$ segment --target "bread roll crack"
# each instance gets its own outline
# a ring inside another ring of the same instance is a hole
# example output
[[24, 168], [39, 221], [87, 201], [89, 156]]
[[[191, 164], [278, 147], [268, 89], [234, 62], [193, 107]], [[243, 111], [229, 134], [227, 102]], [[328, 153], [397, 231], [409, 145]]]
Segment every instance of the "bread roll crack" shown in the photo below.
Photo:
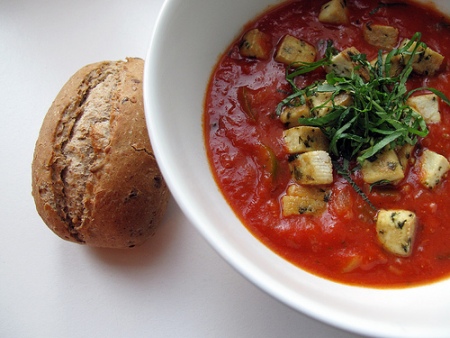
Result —
[[63, 185], [59, 190], [60, 194], [56, 194], [57, 210], [62, 211], [61, 215], [68, 224], [70, 232], [77, 241], [83, 242], [83, 238], [78, 233], [77, 228], [81, 227], [84, 221], [89, 215], [90, 209], [85, 207], [85, 201], [89, 199], [92, 192], [86, 188], [95, 184], [96, 177], [93, 173], [97, 172], [104, 163], [105, 151], [110, 142], [110, 122], [113, 108], [111, 99], [118, 82], [117, 75], [112, 70], [103, 68], [92, 71], [87, 77], [78, 90], [79, 97], [77, 105], [72, 104], [64, 111], [58, 131], [60, 130], [54, 151], [56, 160], [52, 167], [56, 174], [52, 177], [56, 178], [55, 186]]
[[134, 150], [135, 151], [140, 152], [144, 152], [148, 155], [154, 158], [155, 158], [153, 153], [145, 148], [146, 147], [140, 147], [137, 145], [131, 145], [131, 146]]

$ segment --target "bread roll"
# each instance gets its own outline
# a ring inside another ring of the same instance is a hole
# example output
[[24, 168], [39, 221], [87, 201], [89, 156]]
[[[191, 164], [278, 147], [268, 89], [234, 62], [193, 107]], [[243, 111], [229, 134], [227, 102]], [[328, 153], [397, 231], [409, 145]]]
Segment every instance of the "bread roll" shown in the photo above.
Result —
[[155, 159], [148, 135], [144, 113], [142, 87], [144, 60], [129, 57], [126, 61], [110, 62], [101, 62], [85, 66], [73, 75], [60, 91], [45, 117], [36, 143], [32, 167], [32, 192], [38, 212], [47, 226], [63, 239], [82, 244], [98, 247], [121, 248], [131, 247], [141, 244], [152, 234], [165, 212], [169, 196], [169, 192]]

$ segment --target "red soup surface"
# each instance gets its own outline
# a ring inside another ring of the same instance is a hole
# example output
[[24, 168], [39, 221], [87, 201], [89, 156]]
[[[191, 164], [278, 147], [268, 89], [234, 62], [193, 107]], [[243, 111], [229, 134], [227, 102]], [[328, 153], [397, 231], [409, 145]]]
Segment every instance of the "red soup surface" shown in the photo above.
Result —
[[[411, 75], [407, 88], [433, 87], [450, 97], [448, 60], [450, 60], [450, 24], [443, 17], [429, 9], [407, 3], [391, 2], [382, 3], [377, 0], [361, 0], [347, 1], [349, 24], [325, 24], [318, 21], [321, 6], [327, 1], [303, 0], [287, 2], [272, 8], [244, 27], [243, 34], [256, 27], [270, 37], [270, 57], [266, 60], [242, 56], [240, 52], [241, 37], [230, 45], [214, 69], [206, 94], [204, 121], [205, 139], [208, 156], [217, 183], [229, 204], [251, 233], [273, 251], [299, 267], [324, 278], [348, 284], [376, 287], [403, 287], [432, 282], [448, 277], [450, 273], [450, 179], [446, 177], [433, 189], [426, 188], [419, 181], [416, 166], [411, 164], [402, 181], [394, 187], [377, 187], [371, 190], [357, 173], [353, 178], [378, 209], [405, 209], [416, 213], [418, 223], [411, 255], [407, 257], [400, 257], [389, 252], [382, 246], [377, 236], [374, 218], [376, 214], [347, 181], [333, 171], [334, 181], [329, 187], [331, 193], [325, 209], [321, 214], [283, 216], [281, 201], [293, 179], [289, 167], [289, 157], [282, 135], [286, 127], [275, 113], [278, 104], [291, 90], [285, 78], [286, 65], [275, 61], [273, 56], [281, 39], [287, 34], [307, 42], [317, 49], [316, 61], [323, 57], [327, 40], [331, 40], [338, 51], [354, 46], [370, 60], [376, 57], [378, 49], [366, 42], [361, 31], [368, 22], [396, 27], [399, 33], [398, 42], [411, 37], [417, 32], [422, 32], [422, 42], [445, 57], [439, 71], [432, 76]], [[413, 156], [417, 157], [426, 148], [450, 158], [450, 108], [439, 99], [441, 122], [429, 125], [429, 136], [418, 141]], [[326, 76], [324, 72], [319, 70], [298, 78], [306, 85]]]

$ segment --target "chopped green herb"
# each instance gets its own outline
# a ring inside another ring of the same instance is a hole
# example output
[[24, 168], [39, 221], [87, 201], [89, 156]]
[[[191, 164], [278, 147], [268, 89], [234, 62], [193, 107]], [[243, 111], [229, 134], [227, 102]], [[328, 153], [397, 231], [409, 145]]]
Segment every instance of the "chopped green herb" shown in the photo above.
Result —
[[[319, 106], [312, 108], [313, 117], [299, 119], [299, 124], [304, 125], [319, 127], [329, 140], [329, 152], [336, 159], [343, 159], [347, 161], [357, 161], [360, 165], [366, 160], [370, 160], [387, 148], [391, 149], [408, 144], [413, 145], [417, 143], [419, 139], [427, 136], [429, 131], [423, 117], [406, 104], [407, 99], [417, 91], [426, 90], [433, 92], [450, 106], [450, 102], [443, 93], [433, 88], [423, 87], [408, 91], [406, 83], [413, 69], [412, 65], [416, 56], [423, 52], [427, 47], [421, 40], [421, 33], [415, 33], [411, 39], [404, 45], [391, 51], [384, 56], [380, 50], [376, 61], [372, 64], [368, 61], [365, 54], [349, 54], [351, 61], [355, 64], [354, 71], [348, 76], [337, 76], [335, 72], [330, 70], [325, 79], [314, 83], [302, 88], [297, 87], [295, 79], [319, 68], [332, 64], [332, 57], [337, 53], [331, 42], [328, 42], [324, 58], [312, 63], [294, 64], [286, 69], [286, 79], [291, 87], [291, 94], [279, 103], [276, 110], [278, 116], [285, 107], [305, 104], [307, 97], [311, 97], [317, 93], [330, 93], [330, 99]], [[348, 106], [335, 104], [335, 97], [343, 92], [352, 95], [353, 102]], [[390, 75], [394, 60], [407, 60], [399, 74]], [[358, 69], [366, 69], [369, 75], [369, 80], [361, 78]], [[350, 177], [349, 171], [342, 167], [338, 172], [345, 178]], [[323, 108], [331, 108], [327, 114], [313, 114]], [[369, 204], [367, 197], [358, 191]], [[356, 190], [356, 184], [349, 180], [352, 185]]]
[[[330, 42], [328, 44], [325, 57], [313, 63], [303, 63], [295, 69], [288, 67], [286, 73], [286, 79], [292, 88], [292, 93], [281, 102], [276, 109], [279, 116], [284, 106], [291, 106], [305, 103], [305, 97], [311, 96], [318, 92], [328, 92], [332, 94], [330, 100], [312, 109], [317, 110], [332, 102], [333, 108], [330, 113], [320, 117], [302, 118], [298, 121], [304, 125], [320, 127], [330, 141], [330, 153], [338, 157], [343, 157], [350, 160], [356, 157], [359, 163], [377, 154], [388, 146], [392, 148], [406, 144], [415, 144], [419, 138], [427, 136], [428, 129], [422, 117], [410, 107], [406, 105], [406, 101], [410, 95], [417, 91], [426, 89], [432, 92], [449, 104], [450, 102], [444, 94], [433, 88], [418, 88], [408, 92], [406, 88], [406, 82], [412, 70], [412, 63], [418, 48], [426, 46], [420, 41], [421, 33], [416, 33], [406, 45], [388, 53], [384, 62], [380, 51], [377, 62], [373, 65], [367, 61], [365, 54], [356, 54], [351, 56], [353, 62], [368, 70], [370, 77], [370, 81], [364, 81], [357, 72], [353, 72], [350, 77], [338, 77], [333, 71], [326, 75], [327, 79], [299, 89], [294, 82], [296, 77], [310, 72], [318, 68], [331, 64], [331, 58], [335, 51]], [[398, 76], [389, 76], [392, 58], [398, 55], [412, 55]], [[341, 92], [351, 93], [354, 103], [347, 107], [334, 104], [334, 98]], [[410, 46], [414, 46], [413, 50], [409, 52]]]
[[369, 199], [368, 197], [361, 189], [352, 178], [351, 175], [352, 172], [349, 166], [349, 161], [345, 159], [343, 159], [342, 163], [335, 161], [333, 162], [333, 166], [335, 167], [338, 174], [347, 180], [347, 181], [352, 187], [361, 197], [373, 210], [378, 211], [378, 210], [372, 203]]

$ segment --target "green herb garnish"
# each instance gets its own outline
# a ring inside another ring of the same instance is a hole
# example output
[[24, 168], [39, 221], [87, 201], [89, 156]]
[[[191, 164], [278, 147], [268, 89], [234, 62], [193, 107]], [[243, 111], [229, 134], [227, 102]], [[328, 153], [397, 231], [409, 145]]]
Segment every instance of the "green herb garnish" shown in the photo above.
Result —
[[376, 211], [377, 209], [372, 203], [367, 196], [351, 177], [352, 171], [349, 165], [349, 161], [345, 159], [342, 159], [342, 163], [338, 161], [333, 161], [333, 166], [335, 167], [338, 174], [343, 177], [362, 198], [372, 209]]
[[[433, 88], [424, 87], [408, 90], [407, 81], [413, 70], [413, 62], [427, 47], [421, 40], [421, 33], [415, 33], [408, 43], [383, 55], [381, 49], [375, 62], [370, 63], [364, 54], [348, 54], [354, 65], [353, 70], [349, 76], [339, 76], [333, 71], [329, 72], [324, 80], [319, 81], [302, 88], [297, 87], [296, 78], [322, 67], [332, 65], [332, 59], [336, 52], [331, 43], [328, 43], [324, 58], [313, 63], [294, 64], [286, 69], [286, 79], [291, 87], [291, 94], [279, 103], [276, 110], [277, 115], [281, 115], [283, 108], [306, 104], [306, 98], [322, 93], [330, 93], [330, 98], [319, 106], [311, 107], [313, 117], [301, 118], [297, 121], [302, 125], [319, 127], [329, 140], [329, 152], [332, 157], [336, 172], [347, 180], [355, 190], [369, 205], [372, 209], [377, 210], [362, 190], [352, 179], [352, 172], [349, 168], [349, 162], [356, 161], [354, 168], [359, 168], [365, 160], [374, 160], [377, 155], [386, 149], [394, 149], [407, 144], [415, 145], [419, 139], [427, 136], [429, 131], [423, 117], [406, 104], [408, 98], [417, 91], [427, 90], [433, 92], [450, 106], [450, 102], [444, 94]], [[335, 104], [335, 98], [342, 93], [352, 96], [352, 103], [346, 106]], [[395, 73], [394, 68], [401, 59], [402, 68]], [[322, 108], [330, 109], [326, 114], [318, 114]], [[376, 182], [380, 185], [388, 182]]]
[[[317, 110], [331, 103], [333, 107], [330, 113], [320, 117], [303, 118], [299, 119], [300, 124], [319, 127], [330, 141], [329, 152], [337, 158], [341, 157], [350, 160], [356, 159], [360, 164], [365, 160], [375, 156], [387, 147], [391, 149], [407, 144], [415, 145], [419, 139], [427, 136], [429, 131], [421, 115], [407, 105], [406, 101], [410, 95], [419, 90], [427, 90], [431, 91], [450, 104], [444, 94], [433, 88], [419, 88], [408, 91], [405, 83], [412, 71], [412, 63], [416, 54], [421, 53], [419, 47], [426, 48], [425, 44], [420, 42], [421, 34], [417, 32], [405, 46], [393, 50], [387, 54], [384, 60], [380, 50], [377, 61], [373, 64], [367, 61], [365, 54], [357, 54], [351, 56], [352, 61], [360, 68], [366, 69], [370, 77], [368, 81], [363, 79], [357, 71], [353, 71], [349, 77], [338, 76], [333, 72], [328, 73], [325, 80], [310, 85], [304, 88], [298, 88], [295, 83], [295, 78], [323, 66], [329, 65], [334, 52], [332, 44], [328, 44], [324, 58], [314, 63], [303, 63], [295, 69], [288, 67], [286, 73], [286, 79], [291, 86], [293, 92], [276, 107], [278, 116], [285, 106], [305, 103], [304, 96], [310, 96], [320, 92], [328, 92], [332, 94], [330, 99], [322, 105], [312, 109]], [[399, 75], [390, 76], [393, 58], [398, 55], [411, 55]], [[334, 99], [338, 94], [344, 92], [350, 94], [353, 99], [353, 104], [347, 107], [334, 104]], [[408, 50], [413, 46], [412, 51]]]

